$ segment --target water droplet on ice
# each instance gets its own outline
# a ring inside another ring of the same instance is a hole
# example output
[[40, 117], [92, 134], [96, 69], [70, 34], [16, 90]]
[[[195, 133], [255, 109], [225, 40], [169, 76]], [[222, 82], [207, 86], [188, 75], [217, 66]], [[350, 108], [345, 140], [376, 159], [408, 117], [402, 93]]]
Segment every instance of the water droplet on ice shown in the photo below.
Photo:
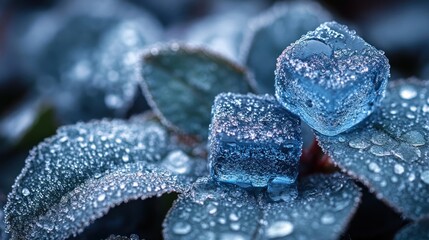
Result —
[[269, 238], [273, 238], [284, 237], [290, 235], [293, 231], [294, 227], [292, 223], [288, 221], [277, 221], [269, 226], [266, 232], [266, 236]]
[[27, 196], [31, 193], [30, 192], [27, 188], [23, 188], [22, 190], [22, 194], [25, 196]]
[[188, 234], [191, 230], [191, 225], [187, 223], [183, 222], [178, 222], [176, 223], [175, 223], [172, 229], [175, 234], [180, 235], [184, 235]]

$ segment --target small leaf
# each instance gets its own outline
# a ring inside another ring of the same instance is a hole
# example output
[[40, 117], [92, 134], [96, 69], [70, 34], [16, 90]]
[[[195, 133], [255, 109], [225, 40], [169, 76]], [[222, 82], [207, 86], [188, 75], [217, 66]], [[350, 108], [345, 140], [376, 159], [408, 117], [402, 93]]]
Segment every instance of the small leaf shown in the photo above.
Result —
[[167, 45], [157, 46], [151, 49], [148, 53], [143, 56], [142, 69], [141, 73], [143, 78], [143, 91], [150, 105], [159, 116], [164, 124], [174, 129], [187, 134], [196, 135], [205, 140], [208, 134], [208, 127], [210, 123], [210, 116], [211, 106], [216, 95], [222, 92], [230, 92], [245, 93], [251, 91], [254, 85], [248, 73], [243, 68], [216, 54], [201, 48], [172, 43]]
[[381, 198], [385, 200], [407, 217], [415, 219], [429, 215], [429, 100], [429, 81], [420, 81], [416, 79], [410, 79], [391, 82], [388, 88], [385, 98], [382, 102], [381, 107], [355, 128], [333, 137], [318, 135], [319, 142], [324, 150], [340, 168], [359, 179]]
[[309, 31], [314, 29], [322, 23], [331, 19], [331, 15], [317, 3], [307, 1], [303, 3], [299, 2], [295, 3], [284, 3], [276, 4], [264, 13], [252, 20], [249, 24], [249, 29], [245, 34], [243, 44], [240, 53], [242, 61], [254, 72], [256, 79], [263, 93], [267, 93], [274, 94], [274, 72], [276, 65], [276, 60], [285, 48], [303, 35]]
[[429, 219], [424, 219], [408, 225], [399, 231], [395, 237], [395, 240], [408, 240], [417, 239], [415, 240], [421, 239], [421, 240], [425, 239], [429, 239]]
[[211, 180], [206, 178], [201, 178], [194, 186], [191, 192], [180, 196], [168, 214], [164, 222], [164, 239], [199, 239], [203, 240], [210, 239], [252, 239], [259, 226], [258, 220], [262, 213], [255, 198], [244, 190], [234, 185], [219, 185]]
[[356, 209], [360, 199], [360, 192], [356, 185], [347, 178], [339, 174], [332, 175], [307, 177], [299, 183], [299, 197], [291, 202], [271, 202], [267, 196], [257, 193], [248, 192], [234, 185], [219, 185], [206, 179], [199, 179], [190, 193], [186, 193], [179, 197], [175, 204], [168, 214], [164, 223], [164, 238], [169, 239], [283, 239], [338, 239]]
[[268, 203], [262, 199], [261, 206], [264, 212], [262, 229], [260, 231], [260, 239], [318, 239], [323, 240], [338, 239], [346, 227], [357, 207], [360, 201], [360, 191], [354, 183], [345, 177], [339, 174], [332, 175], [319, 175], [306, 177], [299, 183], [298, 188], [299, 195], [297, 199], [291, 202]]
[[107, 120], [84, 123], [63, 127], [59, 129], [56, 135], [46, 140], [34, 149], [26, 161], [26, 166], [15, 182], [12, 192], [8, 197], [8, 201], [5, 209], [7, 226], [13, 238], [25, 238], [62, 239], [81, 232], [90, 223], [104, 214], [111, 208], [125, 201], [138, 198], [144, 199], [150, 197], [173, 191], [183, 191], [193, 179], [187, 171], [182, 174], [170, 171], [163, 165], [166, 160], [162, 160], [170, 151], [175, 150], [169, 143], [168, 133], [155, 122], [134, 119], [133, 121]]

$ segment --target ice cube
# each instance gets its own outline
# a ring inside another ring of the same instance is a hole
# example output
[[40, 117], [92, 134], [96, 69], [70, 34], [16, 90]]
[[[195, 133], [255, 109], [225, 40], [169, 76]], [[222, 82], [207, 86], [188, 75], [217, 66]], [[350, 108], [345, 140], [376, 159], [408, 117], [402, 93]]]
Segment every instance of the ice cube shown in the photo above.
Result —
[[309, 32], [284, 50], [277, 60], [275, 85], [277, 98], [281, 104], [293, 113], [299, 115], [302, 120], [315, 130], [325, 135], [333, 136], [347, 130], [360, 122], [373, 112], [374, 108], [378, 105], [383, 97], [390, 74], [390, 67], [388, 61], [383, 52], [376, 49], [367, 43], [352, 30], [335, 22], [328, 22], [320, 25], [316, 30]]

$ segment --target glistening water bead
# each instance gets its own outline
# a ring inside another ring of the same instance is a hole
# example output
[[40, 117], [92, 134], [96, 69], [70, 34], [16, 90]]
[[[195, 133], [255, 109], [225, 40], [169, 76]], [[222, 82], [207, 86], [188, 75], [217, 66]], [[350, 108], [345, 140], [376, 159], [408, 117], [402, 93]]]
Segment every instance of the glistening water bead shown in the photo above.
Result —
[[[296, 114], [311, 127], [322, 134], [330, 136], [336, 135], [354, 126], [370, 115], [383, 98], [387, 83], [390, 76], [388, 60], [383, 53], [367, 43], [353, 31], [335, 22], [328, 22], [319, 26], [316, 30], [309, 32], [284, 50], [277, 60], [275, 86], [277, 99], [290, 111]], [[407, 93], [407, 97], [411, 97], [411, 93]]]

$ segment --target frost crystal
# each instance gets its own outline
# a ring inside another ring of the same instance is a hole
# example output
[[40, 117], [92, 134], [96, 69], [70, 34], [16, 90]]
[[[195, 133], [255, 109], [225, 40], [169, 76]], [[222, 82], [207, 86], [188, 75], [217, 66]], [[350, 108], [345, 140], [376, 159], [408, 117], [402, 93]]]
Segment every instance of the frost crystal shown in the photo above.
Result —
[[388, 61], [383, 52], [379, 51], [367, 43], [352, 30], [335, 22], [329, 22], [321, 25], [314, 31], [309, 32], [296, 42], [285, 49], [277, 61], [276, 74], [276, 97], [287, 109], [296, 114], [311, 127], [320, 133], [331, 136], [338, 134], [354, 126], [372, 113], [383, 97], [389, 76], [389, 66]]
[[298, 173], [298, 161], [301, 153], [302, 143], [299, 118], [285, 110], [274, 98], [268, 95], [258, 96], [252, 94], [244, 95], [226, 93], [216, 97], [212, 111], [213, 119], [210, 127], [209, 148], [209, 164], [212, 177], [219, 181], [233, 183], [245, 187], [265, 187], [271, 183], [277, 185], [272, 189], [278, 192], [281, 185], [288, 186], [294, 184]]

